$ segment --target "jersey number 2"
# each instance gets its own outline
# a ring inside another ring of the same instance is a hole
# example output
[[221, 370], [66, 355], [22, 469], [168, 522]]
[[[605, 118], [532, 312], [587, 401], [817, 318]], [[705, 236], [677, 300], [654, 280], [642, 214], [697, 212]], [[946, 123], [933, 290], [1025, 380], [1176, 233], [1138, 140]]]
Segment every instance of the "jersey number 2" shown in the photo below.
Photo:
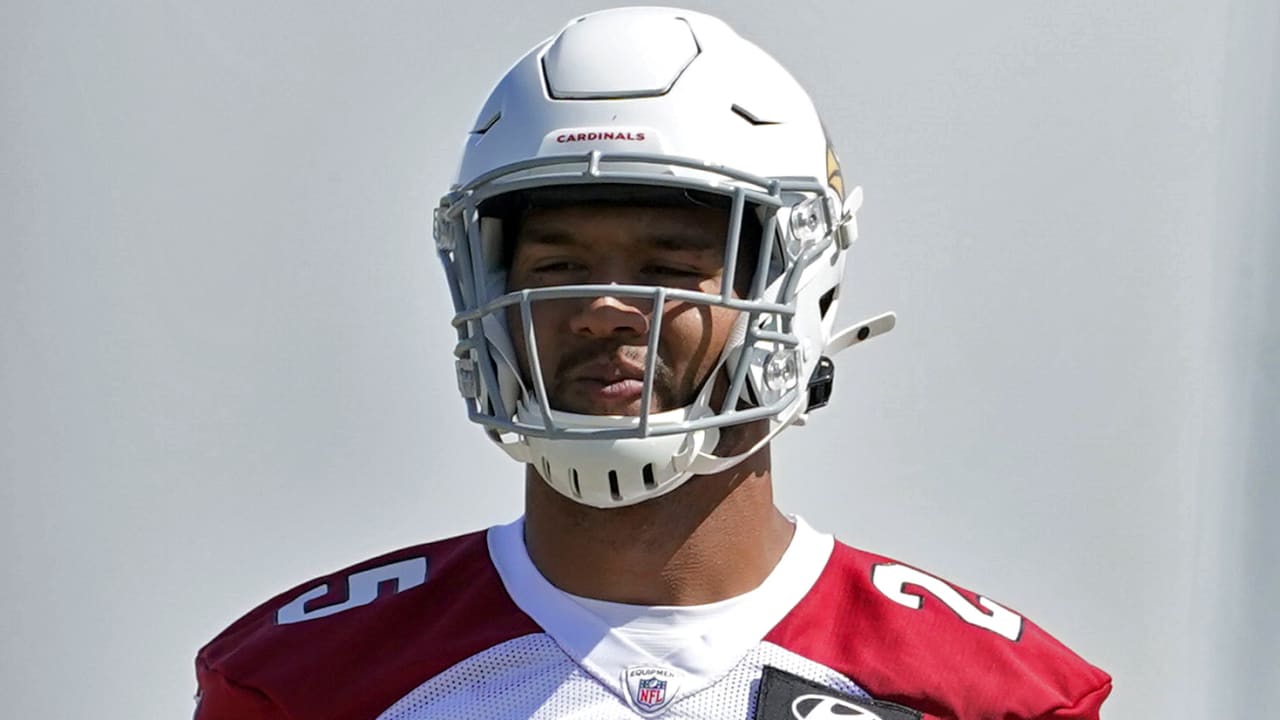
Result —
[[879, 591], [893, 601], [912, 609], [921, 609], [924, 599], [919, 595], [906, 592], [905, 586], [909, 584], [923, 588], [953, 611], [962, 619], [970, 624], [983, 628], [1014, 641], [1018, 640], [1022, 632], [1023, 619], [1015, 613], [982, 596], [978, 596], [978, 602], [987, 612], [975, 606], [950, 585], [935, 577], [913, 568], [893, 563], [875, 565], [872, 571], [872, 582]]

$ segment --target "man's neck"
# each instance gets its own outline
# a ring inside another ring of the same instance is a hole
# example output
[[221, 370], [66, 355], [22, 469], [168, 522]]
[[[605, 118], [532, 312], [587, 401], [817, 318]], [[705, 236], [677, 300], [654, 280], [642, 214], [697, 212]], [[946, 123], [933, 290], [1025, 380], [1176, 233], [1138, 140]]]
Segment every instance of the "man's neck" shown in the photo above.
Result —
[[527, 469], [525, 539], [532, 562], [552, 584], [569, 593], [585, 597], [638, 605], [698, 605], [734, 597], [758, 587], [778, 563], [790, 542], [794, 527], [773, 505], [768, 447], [739, 465], [716, 475], [696, 476], [669, 494], [631, 506], [606, 510], [581, 505], [555, 492], [531, 467]]

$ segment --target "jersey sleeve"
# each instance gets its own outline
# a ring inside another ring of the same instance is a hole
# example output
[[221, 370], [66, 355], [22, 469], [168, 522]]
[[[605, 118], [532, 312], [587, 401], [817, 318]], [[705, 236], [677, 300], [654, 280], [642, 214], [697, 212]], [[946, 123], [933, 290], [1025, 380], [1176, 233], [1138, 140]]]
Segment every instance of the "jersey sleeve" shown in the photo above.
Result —
[[193, 720], [288, 720], [286, 714], [264, 693], [253, 688], [238, 685], [201, 662], [197, 662], [197, 675], [199, 691]]
[[1099, 720], [1101, 706], [1112, 690], [1112, 684], [1109, 677], [1104, 681], [1099, 683], [1093, 690], [1089, 691], [1077, 700], [1066, 705], [1052, 709], [1046, 714], [1040, 716], [1034, 720]]

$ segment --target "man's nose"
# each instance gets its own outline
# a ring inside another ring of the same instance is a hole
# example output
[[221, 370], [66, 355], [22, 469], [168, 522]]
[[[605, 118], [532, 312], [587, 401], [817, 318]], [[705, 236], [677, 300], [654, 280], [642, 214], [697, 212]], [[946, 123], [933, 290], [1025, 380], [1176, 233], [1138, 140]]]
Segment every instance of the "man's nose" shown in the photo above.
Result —
[[570, 321], [570, 327], [573, 332], [593, 337], [632, 336], [644, 336], [649, 329], [648, 301], [642, 302], [638, 299], [604, 295], [587, 299], [573, 315]]

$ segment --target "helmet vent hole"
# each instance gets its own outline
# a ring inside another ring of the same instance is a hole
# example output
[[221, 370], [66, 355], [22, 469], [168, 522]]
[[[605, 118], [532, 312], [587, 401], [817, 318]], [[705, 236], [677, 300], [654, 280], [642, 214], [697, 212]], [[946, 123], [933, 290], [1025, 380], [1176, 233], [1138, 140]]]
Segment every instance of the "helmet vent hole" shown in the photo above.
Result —
[[543, 457], [541, 463], [541, 468], [545, 479], [550, 480], [551, 478], [551, 466], [549, 462], [546, 457]]
[[771, 125], [780, 124], [776, 121], [766, 120], [760, 118], [738, 104], [731, 105], [731, 111], [754, 126]]
[[579, 474], [576, 469], [571, 469], [570, 474], [572, 491], [575, 497], [581, 498], [582, 495], [580, 487]]
[[654, 474], [652, 462], [642, 468], [643, 481], [644, 487], [648, 490], [652, 490], [657, 487], [657, 483]]
[[489, 131], [501, 118], [502, 114], [500, 110], [478, 125], [471, 132], [471, 134], [478, 135], [483, 135]]
[[620, 501], [622, 498], [619, 485], [618, 474], [616, 470], [610, 470], [608, 474], [608, 478], [611, 496], [614, 501]]

